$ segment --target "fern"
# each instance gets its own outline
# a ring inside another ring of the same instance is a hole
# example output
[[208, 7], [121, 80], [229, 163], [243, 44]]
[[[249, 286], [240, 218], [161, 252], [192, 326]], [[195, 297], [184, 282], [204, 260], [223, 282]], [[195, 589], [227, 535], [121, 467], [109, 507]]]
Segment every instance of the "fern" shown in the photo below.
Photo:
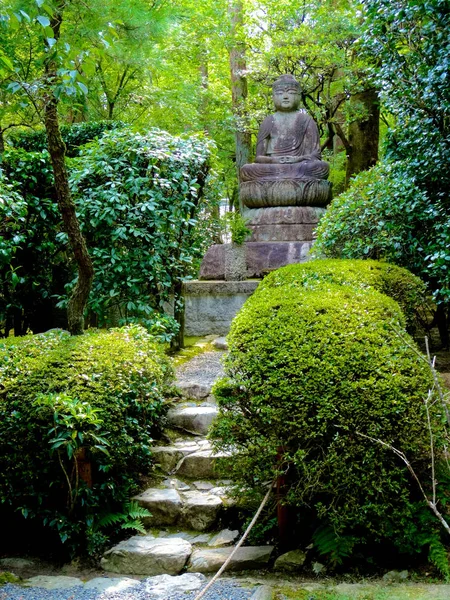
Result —
[[97, 520], [96, 529], [100, 529], [114, 525], [120, 525], [120, 529], [133, 529], [141, 533], [145, 533], [145, 529], [141, 519], [152, 516], [151, 514], [147, 509], [142, 507], [135, 501], [130, 501], [123, 504], [121, 512], [114, 513], [110, 512], [106, 513]]
[[351, 555], [354, 546], [358, 540], [352, 536], [345, 536], [337, 534], [332, 526], [328, 524], [323, 524], [313, 533], [313, 545], [321, 556], [326, 556], [332, 567], [342, 564], [343, 560]]
[[442, 543], [438, 536], [436, 534], [430, 541], [428, 558], [433, 565], [438, 569], [445, 579], [446, 581], [450, 581], [450, 568], [448, 554], [446, 547]]

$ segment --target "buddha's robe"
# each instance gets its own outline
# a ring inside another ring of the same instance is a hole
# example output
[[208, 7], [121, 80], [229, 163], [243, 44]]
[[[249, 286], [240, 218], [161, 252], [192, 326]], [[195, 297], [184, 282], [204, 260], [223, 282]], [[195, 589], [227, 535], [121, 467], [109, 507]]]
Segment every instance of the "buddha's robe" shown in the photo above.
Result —
[[[302, 179], [306, 178], [325, 179], [329, 176], [329, 164], [321, 160], [320, 141], [317, 125], [307, 113], [297, 112], [288, 126], [273, 115], [266, 117], [259, 129], [256, 152], [256, 163], [244, 165], [241, 170], [240, 174], [242, 182], [258, 180], [289, 179]], [[293, 157], [302, 157], [301, 162], [283, 163], [283, 157]], [[277, 160], [281, 160], [281, 163], [264, 162], [264, 157], [271, 157]]]

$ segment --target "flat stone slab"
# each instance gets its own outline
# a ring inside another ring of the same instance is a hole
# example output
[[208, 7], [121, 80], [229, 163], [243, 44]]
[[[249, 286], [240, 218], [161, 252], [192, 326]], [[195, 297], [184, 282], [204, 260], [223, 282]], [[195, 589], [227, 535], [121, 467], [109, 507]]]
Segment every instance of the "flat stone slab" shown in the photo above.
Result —
[[179, 464], [176, 471], [177, 475], [187, 477], [191, 479], [195, 479], [202, 478], [206, 479], [210, 478], [212, 479], [217, 477], [215, 469], [215, 460], [225, 455], [214, 454], [212, 450], [202, 450], [186, 455]]
[[185, 407], [170, 409], [167, 415], [168, 421], [171, 426], [178, 428], [197, 435], [206, 435], [211, 425], [216, 418], [219, 412], [217, 407], [209, 406], [200, 406], [196, 407]]
[[9, 569], [20, 569], [34, 567], [36, 566], [36, 562], [32, 560], [18, 557], [9, 557], [11, 558], [5, 557], [7, 558], [0, 559], [0, 568]]
[[191, 491], [182, 493], [183, 506], [180, 518], [180, 525], [198, 531], [206, 531], [212, 528], [218, 519], [219, 513], [223, 505], [222, 501], [220, 497], [207, 492], [195, 491]]
[[177, 465], [184, 455], [180, 449], [172, 446], [156, 446], [152, 448], [152, 453], [156, 464], [158, 464], [161, 469], [164, 473], [171, 473], [175, 469]]
[[203, 546], [207, 545], [214, 535], [213, 533], [202, 533], [190, 531], [184, 531], [170, 532], [162, 530], [155, 535], [155, 537], [160, 538], [174, 538], [178, 537], [187, 541], [193, 546]]
[[203, 399], [208, 397], [211, 391], [212, 386], [216, 379], [222, 376], [224, 371], [221, 360], [224, 353], [217, 351], [204, 352], [193, 357], [192, 359], [181, 365], [176, 369], [176, 382], [182, 393], [185, 398], [199, 399]]
[[213, 548], [217, 548], [229, 546], [234, 544], [239, 536], [239, 530], [234, 530], [224, 529], [217, 534], [208, 542], [208, 546]]
[[[167, 488], [171, 488], [175, 489], [179, 491], [189, 491], [192, 487], [185, 482], [184, 482], [176, 478], [167, 478], [169, 479], [165, 479], [162, 483], [162, 486]], [[212, 484], [211, 487], [213, 487]]]
[[194, 380], [189, 381], [180, 381], [176, 384], [181, 394], [184, 399], [200, 400], [207, 399], [211, 392], [212, 383], [208, 382], [204, 383], [200, 383]]
[[306, 560], [306, 554], [301, 550], [293, 550], [279, 556], [276, 560], [274, 565], [274, 569], [281, 571], [295, 572], [299, 571], [304, 564]]
[[152, 517], [145, 517], [143, 520], [145, 526], [162, 525], [168, 525], [175, 524], [180, 516], [182, 505], [182, 501], [180, 495], [176, 489], [172, 488], [166, 488], [162, 489], [156, 488], [150, 488], [133, 498], [142, 507], [147, 509], [152, 513]]
[[132, 590], [140, 585], [141, 581], [125, 577], [112, 578], [106, 577], [97, 577], [87, 582], [84, 586], [83, 590], [94, 590], [98, 592], [113, 594]]
[[40, 587], [48, 590], [67, 589], [75, 587], [84, 586], [84, 582], [79, 578], [64, 576], [50, 576], [40, 575], [28, 579], [23, 583], [27, 587]]
[[262, 585], [257, 588], [251, 597], [250, 600], [273, 600], [274, 596], [274, 591], [272, 587], [266, 585]]
[[187, 541], [180, 538], [157, 538], [151, 536], [135, 536], [120, 543], [105, 553], [101, 561], [101, 567], [106, 571], [123, 574], [142, 575], [152, 576], [165, 574], [172, 575], [178, 575], [183, 569], [192, 551], [192, 545]]
[[162, 575], [145, 579], [143, 583], [145, 587], [145, 592], [151, 596], [156, 598], [160, 598], [164, 600], [174, 594], [182, 594], [199, 590], [206, 584], [206, 577], [199, 573], [186, 573], [178, 576]]
[[[254, 570], [266, 567], [268, 563], [274, 546], [263, 546], [259, 547], [253, 546], [239, 548], [226, 570], [229, 571]], [[222, 548], [216, 549], [202, 548], [193, 551], [188, 566], [188, 572], [210, 573], [215, 572], [221, 567], [232, 552], [234, 548]]]
[[228, 349], [228, 344], [226, 338], [227, 337], [222, 336], [217, 338], [216, 338], [213, 343], [214, 347], [219, 350], [222, 350], [227, 351]]

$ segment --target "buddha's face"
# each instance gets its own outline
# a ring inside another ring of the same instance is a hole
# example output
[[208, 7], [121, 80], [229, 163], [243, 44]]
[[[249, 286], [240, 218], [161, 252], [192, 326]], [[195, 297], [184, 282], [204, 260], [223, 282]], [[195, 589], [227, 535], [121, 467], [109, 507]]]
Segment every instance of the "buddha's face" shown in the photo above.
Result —
[[273, 99], [276, 110], [285, 112], [289, 112], [297, 110], [300, 104], [300, 95], [299, 90], [296, 86], [287, 85], [285, 86], [277, 86], [273, 91]]

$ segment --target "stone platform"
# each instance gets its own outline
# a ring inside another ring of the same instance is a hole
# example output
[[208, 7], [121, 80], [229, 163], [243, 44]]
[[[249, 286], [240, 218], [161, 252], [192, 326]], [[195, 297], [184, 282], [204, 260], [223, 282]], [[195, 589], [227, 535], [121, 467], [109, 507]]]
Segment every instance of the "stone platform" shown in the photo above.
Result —
[[[232, 320], [245, 301], [257, 288], [259, 281], [246, 280], [242, 281], [225, 281], [221, 280], [209, 281], [201, 281], [195, 280], [184, 283], [185, 303], [185, 335], [190, 336], [202, 336], [211, 334], [224, 335], [228, 333]], [[215, 279], [223, 279], [224, 271]], [[222, 258], [223, 270], [225, 266], [224, 253]], [[224, 244], [219, 247], [224, 252]]]
[[[260, 242], [246, 242], [246, 264], [247, 268], [246, 275], [247, 279], [256, 278], [260, 278], [269, 272], [289, 264], [306, 262], [309, 257], [309, 252], [312, 246], [312, 240], [308, 241], [290, 241], [284, 242], [280, 241]], [[201, 266], [199, 277], [200, 280], [216, 280], [223, 279], [225, 274], [225, 257], [227, 244], [212, 245], [206, 253]]]
[[247, 222], [246, 224], [252, 233], [248, 240], [250, 242], [312, 242], [314, 230], [325, 212], [325, 208], [309, 206], [291, 206], [289, 207], [275, 207], [252, 209], [245, 209], [243, 216]]

